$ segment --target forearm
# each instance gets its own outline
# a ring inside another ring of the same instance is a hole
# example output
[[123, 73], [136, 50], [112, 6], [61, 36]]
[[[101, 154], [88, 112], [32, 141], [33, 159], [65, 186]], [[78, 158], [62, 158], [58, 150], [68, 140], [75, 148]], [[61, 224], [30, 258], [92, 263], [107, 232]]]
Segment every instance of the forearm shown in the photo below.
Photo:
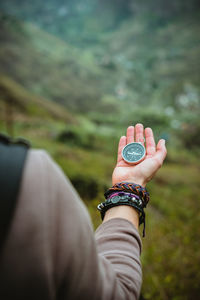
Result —
[[[55, 233], [54, 245], [52, 249], [56, 249], [57, 256], [55, 262], [55, 267], [59, 276], [57, 277], [58, 287], [62, 285], [63, 293], [63, 299], [68, 299], [121, 300], [125, 299], [135, 300], [139, 298], [142, 279], [142, 274], [140, 262], [141, 242], [139, 234], [136, 228], [129, 221], [122, 218], [114, 218], [100, 225], [96, 232], [95, 239], [89, 216], [79, 198], [62, 173], [52, 161], [46, 158], [48, 166], [47, 171], [50, 177], [48, 181], [51, 187], [55, 184], [56, 201], [49, 211], [49, 204], [48, 207], [48, 212], [56, 212], [57, 223]], [[52, 222], [47, 213], [47, 225], [46, 229], [50, 230]], [[45, 235], [50, 236], [49, 232]]]
[[[47, 219], [45, 219], [46, 228], [45, 236], [52, 237], [52, 224], [56, 224], [54, 232], [56, 234], [49, 244], [54, 251], [49, 253], [57, 253], [54, 267], [57, 274], [56, 280], [57, 284], [56, 289], [62, 285], [63, 299], [68, 299], [121, 300], [126, 299], [135, 300], [139, 298], [142, 279], [142, 274], [140, 260], [141, 246], [141, 242], [139, 234], [135, 226], [134, 226], [120, 214], [121, 218], [116, 217], [100, 225], [95, 235], [96, 241], [95, 241], [90, 219], [85, 209], [78, 196], [57, 166], [46, 156], [41, 159], [45, 164], [41, 171], [46, 170], [48, 177], [44, 190], [51, 186], [50, 195], [45, 193], [47, 199], [44, 207], [48, 208], [45, 215]], [[52, 212], [55, 212], [54, 218], [52, 219]], [[38, 183], [43, 182], [43, 176]], [[55, 194], [51, 194], [53, 190]], [[70, 269], [70, 273], [66, 270]], [[79, 282], [77, 286], [77, 278]], [[49, 202], [51, 198], [52, 202]]]
[[139, 214], [137, 210], [132, 207], [128, 206], [123, 205], [119, 206], [113, 207], [108, 210], [107, 211], [104, 218], [103, 223], [111, 219], [116, 218], [122, 218], [127, 220], [133, 224], [136, 228], [137, 230], [139, 226]]

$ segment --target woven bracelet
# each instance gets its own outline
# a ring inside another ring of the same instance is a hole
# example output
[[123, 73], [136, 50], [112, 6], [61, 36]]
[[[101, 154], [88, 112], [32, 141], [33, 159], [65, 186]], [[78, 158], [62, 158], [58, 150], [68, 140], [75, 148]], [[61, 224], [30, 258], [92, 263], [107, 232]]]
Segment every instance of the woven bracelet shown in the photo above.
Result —
[[139, 196], [140, 198], [143, 202], [143, 207], [144, 209], [147, 205], [150, 199], [149, 193], [148, 193], [147, 189], [138, 184], [126, 182], [122, 182], [116, 184], [107, 190], [104, 195], [106, 199], [113, 193], [119, 191], [129, 192]]

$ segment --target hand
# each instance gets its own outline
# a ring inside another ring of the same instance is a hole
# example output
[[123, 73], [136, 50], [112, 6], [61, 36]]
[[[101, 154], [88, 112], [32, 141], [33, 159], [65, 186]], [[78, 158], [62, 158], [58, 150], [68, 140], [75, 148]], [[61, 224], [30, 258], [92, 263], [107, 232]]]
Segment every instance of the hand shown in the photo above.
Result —
[[136, 183], [145, 186], [147, 182], [151, 180], [158, 170], [162, 165], [167, 153], [165, 145], [165, 140], [161, 139], [156, 146], [154, 138], [152, 128], [145, 128], [146, 151], [146, 155], [143, 161], [136, 165], [132, 165], [124, 161], [122, 157], [122, 149], [128, 144], [135, 141], [135, 142], [144, 141], [144, 129], [142, 124], [136, 124], [135, 129], [132, 125], [127, 128], [127, 136], [122, 136], [120, 139], [118, 149], [118, 154], [117, 163], [112, 175], [112, 183], [113, 185], [120, 182], [124, 181]]

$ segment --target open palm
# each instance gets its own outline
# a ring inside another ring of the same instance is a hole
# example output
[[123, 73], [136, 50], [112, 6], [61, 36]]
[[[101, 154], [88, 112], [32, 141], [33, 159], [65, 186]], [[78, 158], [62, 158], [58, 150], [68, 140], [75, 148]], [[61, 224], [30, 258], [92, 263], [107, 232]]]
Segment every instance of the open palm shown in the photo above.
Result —
[[[152, 129], [147, 127], [144, 132], [143, 124], [136, 124], [135, 129], [134, 126], [129, 126], [127, 129], [127, 136], [122, 136], [120, 139], [118, 149], [118, 154], [117, 163], [112, 176], [112, 181], [113, 185], [120, 182], [125, 181], [130, 182], [137, 183], [143, 186], [145, 186], [148, 181], [154, 176], [157, 171], [162, 165], [167, 153], [165, 145], [165, 140], [161, 139], [156, 146]], [[145, 132], [146, 150], [146, 155], [143, 161], [136, 165], [132, 165], [124, 161], [122, 157], [122, 149], [128, 144], [134, 142], [141, 142], [144, 146], [144, 134]]]

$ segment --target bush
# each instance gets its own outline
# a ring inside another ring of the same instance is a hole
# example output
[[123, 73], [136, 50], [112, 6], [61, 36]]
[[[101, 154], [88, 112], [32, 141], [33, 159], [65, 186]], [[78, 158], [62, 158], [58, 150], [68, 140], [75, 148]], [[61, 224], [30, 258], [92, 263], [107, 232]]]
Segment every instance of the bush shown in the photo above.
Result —
[[99, 189], [100, 188], [98, 182], [94, 178], [82, 175], [77, 175], [71, 178], [70, 179], [72, 183], [79, 193], [81, 197], [85, 198], [86, 199], [93, 199], [97, 197]]
[[58, 136], [58, 141], [65, 143], [69, 143], [69, 144], [77, 146], [83, 148], [89, 149], [93, 148], [94, 150], [95, 146], [96, 137], [93, 133], [81, 130], [79, 127], [71, 127], [61, 132]]

